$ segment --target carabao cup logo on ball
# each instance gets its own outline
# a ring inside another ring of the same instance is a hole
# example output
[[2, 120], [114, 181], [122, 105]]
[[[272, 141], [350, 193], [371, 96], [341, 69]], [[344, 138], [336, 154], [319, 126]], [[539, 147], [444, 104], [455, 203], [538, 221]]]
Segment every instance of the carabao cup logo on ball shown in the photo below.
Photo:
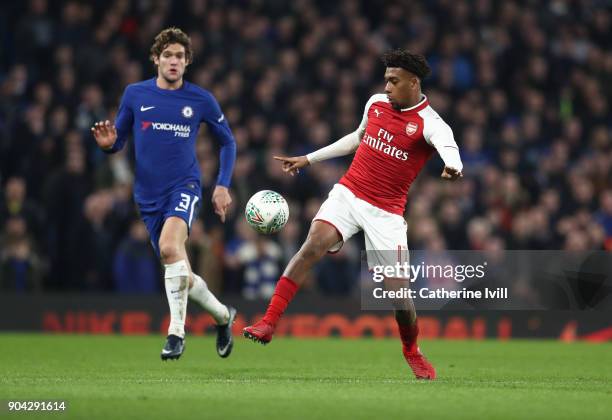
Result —
[[289, 213], [289, 208], [286, 200], [279, 194], [270, 190], [264, 190], [258, 192], [251, 197], [247, 203], [245, 210], [245, 216], [249, 225], [259, 233], [268, 234], [276, 233], [282, 229], [288, 221]]

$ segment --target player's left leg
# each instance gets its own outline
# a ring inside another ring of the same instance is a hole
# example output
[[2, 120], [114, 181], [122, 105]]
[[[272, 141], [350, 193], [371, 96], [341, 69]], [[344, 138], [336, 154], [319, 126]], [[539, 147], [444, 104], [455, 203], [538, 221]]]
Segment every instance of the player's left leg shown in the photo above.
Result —
[[216, 343], [217, 354], [224, 359], [230, 355], [233, 347], [233, 338], [231, 328], [234, 322], [237, 313], [236, 309], [230, 306], [222, 304], [208, 288], [207, 284], [203, 278], [192, 272], [192, 284], [189, 291], [189, 298], [197, 303], [212, 316], [216, 323], [217, 334]]
[[[402, 266], [409, 263], [409, 256], [407, 244], [407, 224], [401, 216], [376, 209], [371, 209], [369, 203], [362, 203], [363, 209], [359, 212], [360, 222], [363, 227], [369, 268], [380, 266], [396, 267], [398, 263]], [[435, 379], [435, 371], [433, 367], [422, 354], [417, 346], [418, 326], [416, 312], [412, 299], [408, 297], [407, 299], [393, 299], [392, 302], [402, 344], [402, 352], [413, 372], [418, 379]], [[385, 278], [385, 289], [390, 290], [401, 290], [410, 286], [409, 278]]]
[[[436, 375], [435, 369], [420, 351], [417, 341], [419, 333], [416, 310], [412, 298], [409, 297], [405, 299], [394, 299], [393, 302], [395, 316], [402, 344], [402, 352], [405, 359], [411, 368], [414, 374], [417, 379], [435, 379]], [[400, 290], [411, 287], [408, 279], [404, 278], [385, 278], [384, 282], [386, 290]]]

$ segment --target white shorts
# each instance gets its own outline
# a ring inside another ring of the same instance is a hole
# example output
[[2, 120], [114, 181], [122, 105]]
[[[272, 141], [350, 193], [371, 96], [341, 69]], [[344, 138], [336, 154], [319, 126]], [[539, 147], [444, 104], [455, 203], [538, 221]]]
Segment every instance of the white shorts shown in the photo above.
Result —
[[313, 220], [325, 222], [335, 227], [343, 239], [330, 248], [328, 252], [333, 253], [339, 251], [345, 241], [361, 230], [364, 232], [368, 266], [371, 271], [374, 266], [387, 265], [395, 266], [398, 262], [402, 265], [409, 262], [407, 242], [407, 224], [402, 216], [383, 210], [357, 197], [347, 188], [340, 184], [335, 184]]

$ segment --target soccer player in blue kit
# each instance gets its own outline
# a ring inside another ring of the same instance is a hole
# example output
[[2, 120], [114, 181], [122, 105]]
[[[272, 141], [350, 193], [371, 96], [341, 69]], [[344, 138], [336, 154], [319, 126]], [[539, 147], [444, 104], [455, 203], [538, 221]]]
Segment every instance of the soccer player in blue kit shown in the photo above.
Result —
[[124, 92], [114, 125], [109, 121], [97, 122], [91, 129], [99, 147], [107, 153], [114, 153], [122, 149], [131, 131], [134, 139], [136, 171], [134, 197], [156, 253], [165, 267], [165, 287], [170, 310], [170, 321], [167, 340], [161, 354], [161, 360], [178, 359], [185, 349], [185, 322], [188, 297], [200, 304], [217, 322], [217, 352], [222, 358], [230, 355], [233, 345], [231, 327], [236, 314], [236, 309], [224, 305], [209, 291], [205, 281], [191, 270], [185, 246], [192, 222], [197, 213], [201, 196], [200, 171], [195, 151], [197, 133], [201, 122], [206, 123], [209, 130], [220, 144], [220, 169], [212, 199], [215, 212], [223, 222], [232, 198], [228, 190], [235, 160], [236, 146], [231, 131], [218, 103], [211, 93], [182, 79], [185, 69], [192, 61], [191, 39], [179, 28], [168, 28], [159, 33], [155, 38], [150, 57], [157, 68], [157, 77], [127, 86]]

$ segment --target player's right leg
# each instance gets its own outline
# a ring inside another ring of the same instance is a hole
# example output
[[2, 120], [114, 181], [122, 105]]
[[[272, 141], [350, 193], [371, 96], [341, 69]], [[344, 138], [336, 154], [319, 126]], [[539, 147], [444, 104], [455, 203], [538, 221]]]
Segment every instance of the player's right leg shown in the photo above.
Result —
[[169, 217], [164, 221], [159, 240], [159, 251], [161, 260], [165, 268], [164, 281], [170, 312], [170, 321], [168, 331], [167, 341], [161, 353], [161, 360], [178, 359], [184, 351], [185, 326], [187, 303], [191, 272], [188, 262], [184, 245], [188, 235], [187, 224], [180, 217]]
[[252, 326], [244, 327], [244, 336], [262, 344], [266, 344], [271, 341], [276, 325], [282, 315], [298, 289], [303, 283], [310, 269], [335, 245], [342, 241], [342, 237], [335, 227], [323, 221], [315, 220], [312, 224], [306, 240], [300, 249], [291, 259], [276, 286], [275, 290], [263, 319]]
[[[179, 229], [166, 229], [163, 244], [164, 251], [162, 256], [160, 245], [160, 240], [165, 223], [164, 208], [157, 204], [137, 203], [142, 219], [145, 224], [151, 240], [152, 245], [156, 255], [165, 266], [164, 277], [164, 283], [170, 311], [170, 322], [167, 340], [161, 352], [161, 360], [178, 359], [185, 349], [184, 340], [184, 323], [187, 299], [186, 293], [189, 276], [189, 267], [179, 259], [180, 247], [171, 247], [171, 237], [180, 233], [180, 223], [176, 225]], [[184, 223], [179, 220], [170, 222], [171, 226], [178, 222]], [[186, 231], [182, 235], [186, 237]]]
[[316, 262], [320, 260], [327, 252], [335, 252], [339, 250], [343, 243], [360, 230], [359, 226], [354, 217], [351, 201], [352, 193], [344, 186], [336, 184], [319, 210], [312, 223], [306, 241], [289, 263], [282, 276], [277, 283], [275, 290], [263, 319], [255, 324], [244, 329], [244, 336], [258, 342], [265, 344], [271, 341], [276, 324], [295, 294], [298, 288], [304, 281], [308, 272]]
[[203, 278], [192, 272], [185, 246], [193, 220], [197, 217], [200, 197], [189, 188], [179, 189], [172, 193], [163, 215], [165, 220], [159, 240], [160, 256], [166, 268], [166, 288], [175, 281], [167, 275], [173, 266], [186, 266], [189, 274], [187, 290], [181, 291], [180, 297], [179, 311], [177, 315], [174, 301], [177, 296], [168, 295], [168, 299], [171, 310], [171, 319], [169, 331], [169, 336], [176, 335], [184, 338], [184, 326], [186, 313], [187, 297], [197, 303], [212, 316], [217, 325], [217, 335], [216, 346], [217, 354], [223, 358], [227, 357], [231, 354], [233, 346], [233, 339], [231, 328], [236, 316], [236, 310], [221, 303], [208, 288], [207, 284]]

